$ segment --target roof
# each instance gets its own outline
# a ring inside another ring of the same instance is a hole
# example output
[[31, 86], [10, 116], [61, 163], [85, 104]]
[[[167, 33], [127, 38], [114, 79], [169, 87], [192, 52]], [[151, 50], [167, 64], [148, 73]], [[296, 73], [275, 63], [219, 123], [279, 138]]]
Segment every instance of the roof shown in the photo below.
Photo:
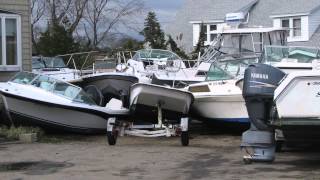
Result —
[[252, 6], [257, 0], [236, 0], [238, 1], [232, 0], [199, 0], [187, 0], [186, 4], [190, 7], [190, 21], [200, 21], [198, 20], [205, 21], [220, 20], [224, 20], [227, 13], [237, 12], [248, 9], [248, 7]]
[[320, 1], [318, 0], [276, 0], [277, 6], [274, 6], [278, 8], [274, 8], [271, 14], [275, 16], [279, 15], [298, 14], [310, 14], [314, 12], [316, 10], [320, 8]]

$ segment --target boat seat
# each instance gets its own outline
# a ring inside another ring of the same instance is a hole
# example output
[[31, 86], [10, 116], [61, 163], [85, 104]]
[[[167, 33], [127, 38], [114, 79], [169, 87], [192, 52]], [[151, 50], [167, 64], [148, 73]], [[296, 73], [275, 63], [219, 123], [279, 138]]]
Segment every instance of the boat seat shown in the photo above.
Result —
[[97, 105], [105, 107], [104, 106], [106, 105], [105, 100], [105, 99], [102, 93], [97, 87], [93, 85], [89, 85], [84, 88], [84, 91], [94, 100]]
[[53, 86], [52, 87], [52, 83], [46, 82], [41, 82], [39, 86], [41, 88], [48, 91], [52, 90]]

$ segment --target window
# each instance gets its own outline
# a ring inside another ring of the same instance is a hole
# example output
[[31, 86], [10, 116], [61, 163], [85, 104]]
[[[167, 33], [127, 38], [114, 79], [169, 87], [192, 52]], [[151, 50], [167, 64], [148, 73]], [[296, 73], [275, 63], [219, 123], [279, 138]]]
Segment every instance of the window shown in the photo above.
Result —
[[291, 27], [289, 25], [289, 19], [285, 19], [281, 21], [282, 27], [287, 28]]
[[301, 36], [301, 19], [300, 18], [298, 19], [293, 19], [293, 35], [294, 37]]
[[[11, 14], [0, 14], [0, 70], [20, 70], [21, 60], [21, 22], [20, 17], [19, 15]], [[2, 67], [6, 67], [7, 68], [2, 68]], [[12, 67], [12, 69], [9, 68]]]
[[210, 31], [216, 31], [217, 29], [217, 25], [210, 25]]
[[300, 37], [302, 36], [301, 25], [301, 18], [291, 18], [287, 19], [282, 19], [281, 22], [281, 26], [285, 28], [289, 28], [289, 32], [288, 37]]

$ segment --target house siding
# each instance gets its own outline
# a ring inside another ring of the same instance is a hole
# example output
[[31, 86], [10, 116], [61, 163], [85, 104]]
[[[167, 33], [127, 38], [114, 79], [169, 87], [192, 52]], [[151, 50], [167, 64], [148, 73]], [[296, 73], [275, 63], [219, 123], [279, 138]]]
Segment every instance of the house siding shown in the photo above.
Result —
[[309, 16], [309, 32], [311, 38], [311, 35], [315, 33], [320, 24], [320, 9], [319, 9]]
[[[17, 14], [21, 16], [21, 41], [22, 53], [22, 70], [25, 71], [31, 71], [31, 59], [32, 55], [31, 26], [31, 17], [30, 1], [28, 0], [0, 0], [0, 9], [2, 10], [11, 12]], [[0, 81], [5, 81], [17, 72], [12, 72], [0, 71]]]

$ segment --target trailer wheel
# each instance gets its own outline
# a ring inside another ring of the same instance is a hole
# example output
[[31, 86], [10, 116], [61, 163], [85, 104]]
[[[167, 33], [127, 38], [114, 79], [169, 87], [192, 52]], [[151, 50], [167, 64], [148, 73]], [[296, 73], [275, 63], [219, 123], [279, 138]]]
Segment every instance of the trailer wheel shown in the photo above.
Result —
[[189, 144], [189, 132], [187, 131], [183, 131], [181, 134], [181, 142], [182, 146], [188, 146]]
[[108, 144], [111, 145], [115, 145], [116, 143], [118, 134], [116, 130], [115, 132], [107, 132]]

